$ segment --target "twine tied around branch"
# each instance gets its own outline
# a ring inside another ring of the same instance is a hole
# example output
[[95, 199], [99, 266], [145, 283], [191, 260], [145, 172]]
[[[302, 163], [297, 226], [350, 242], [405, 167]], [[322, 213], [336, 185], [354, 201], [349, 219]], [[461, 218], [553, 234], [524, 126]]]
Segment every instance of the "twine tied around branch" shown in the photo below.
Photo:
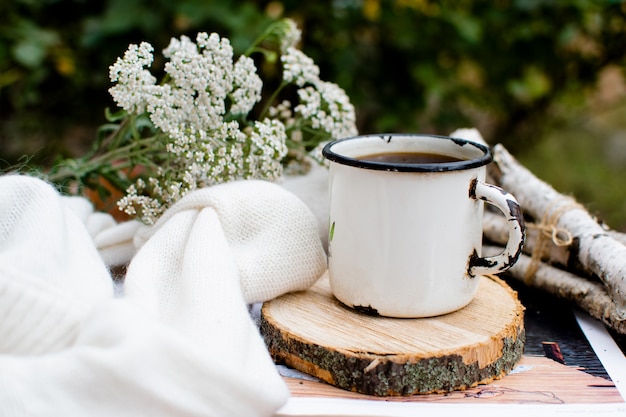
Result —
[[537, 230], [537, 240], [531, 256], [531, 261], [524, 275], [524, 281], [527, 285], [531, 283], [545, 253], [548, 242], [552, 242], [556, 246], [570, 246], [574, 240], [572, 233], [568, 230], [557, 225], [562, 215], [566, 212], [573, 209], [582, 209], [582, 206], [573, 199], [570, 198], [566, 199], [558, 199], [551, 202], [546, 209], [540, 223], [527, 223], [527, 229]]

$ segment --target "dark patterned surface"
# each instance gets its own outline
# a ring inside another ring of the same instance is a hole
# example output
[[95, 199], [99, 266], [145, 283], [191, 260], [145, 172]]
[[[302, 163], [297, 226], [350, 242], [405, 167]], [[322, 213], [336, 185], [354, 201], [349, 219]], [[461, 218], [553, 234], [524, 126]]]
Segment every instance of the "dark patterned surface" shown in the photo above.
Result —
[[[539, 291], [522, 286], [513, 281], [507, 281], [518, 293], [519, 299], [526, 308], [525, 316], [526, 336], [525, 354], [546, 356], [542, 342], [557, 342], [566, 365], [580, 368], [589, 374], [610, 380], [606, 371], [589, 344], [582, 331], [578, 325], [571, 307], [567, 302], [555, 298]], [[626, 338], [622, 335], [612, 335], [624, 353], [625, 352]]]

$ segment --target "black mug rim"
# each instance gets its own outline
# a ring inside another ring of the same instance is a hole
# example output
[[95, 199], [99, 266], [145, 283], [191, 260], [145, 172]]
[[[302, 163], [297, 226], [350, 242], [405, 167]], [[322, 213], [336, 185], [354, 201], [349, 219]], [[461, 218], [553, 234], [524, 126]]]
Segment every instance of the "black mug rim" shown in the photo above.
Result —
[[[360, 135], [342, 139], [334, 140], [326, 144], [322, 150], [322, 155], [330, 161], [340, 164], [354, 167], [374, 170], [400, 172], [441, 172], [466, 170], [487, 165], [492, 161], [492, 154], [489, 147], [480, 143], [464, 139], [447, 136], [427, 134], [388, 133], [386, 134], [378, 134]], [[481, 157], [465, 160], [449, 162], [431, 163], [402, 163], [390, 162], [368, 161], [342, 155], [333, 151], [332, 147], [340, 143], [365, 138], [376, 137], [389, 142], [394, 136], [399, 137], [425, 137], [445, 140], [449, 140], [460, 146], [473, 146], [484, 153]]]

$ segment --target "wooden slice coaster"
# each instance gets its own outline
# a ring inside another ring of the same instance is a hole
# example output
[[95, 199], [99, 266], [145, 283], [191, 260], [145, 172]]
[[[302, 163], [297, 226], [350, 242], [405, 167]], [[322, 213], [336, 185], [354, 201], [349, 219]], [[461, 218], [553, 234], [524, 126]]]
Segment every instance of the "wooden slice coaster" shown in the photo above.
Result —
[[494, 276], [481, 277], [477, 296], [469, 305], [458, 311], [438, 317], [415, 319], [399, 319], [369, 316], [346, 307], [334, 298], [331, 292], [327, 276], [325, 275], [307, 291], [291, 293], [265, 303], [261, 310], [261, 333], [274, 360], [316, 377], [334, 386], [363, 394], [382, 396], [422, 394], [464, 389], [502, 377], [512, 369], [522, 356], [524, 344], [523, 307], [512, 289], [502, 280]]

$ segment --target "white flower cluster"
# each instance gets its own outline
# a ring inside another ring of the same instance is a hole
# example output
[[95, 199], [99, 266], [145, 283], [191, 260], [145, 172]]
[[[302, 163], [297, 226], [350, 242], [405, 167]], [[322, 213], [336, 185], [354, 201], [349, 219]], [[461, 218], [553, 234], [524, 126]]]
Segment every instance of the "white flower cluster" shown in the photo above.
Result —
[[356, 122], [354, 109], [343, 89], [332, 83], [321, 81], [312, 86], [307, 87], [298, 91], [301, 104], [297, 105], [295, 108], [296, 115], [307, 121], [314, 130], [320, 129], [328, 133], [332, 138], [337, 139], [353, 136], [357, 134], [355, 123]]
[[283, 66], [283, 81], [287, 83], [294, 83], [301, 87], [307, 83], [313, 84], [319, 81], [319, 68], [310, 57], [306, 56], [303, 52], [291, 46], [281, 58]]
[[[319, 68], [310, 57], [306, 56], [302, 51], [289, 47], [281, 58], [283, 65], [283, 82], [293, 83], [300, 87], [297, 92], [299, 103], [294, 108], [289, 101], [284, 101], [270, 109], [270, 115], [279, 119], [285, 124], [289, 139], [293, 145], [300, 144], [315, 160], [322, 161], [321, 148], [330, 140], [349, 137], [357, 135], [355, 110], [344, 90], [333, 83], [322, 81], [319, 77]], [[320, 141], [320, 136], [324, 136], [326, 140]]]
[[289, 47], [295, 47], [301, 39], [302, 33], [293, 20], [288, 19], [285, 20], [286, 26], [283, 31], [281, 39], [280, 50], [281, 53], [285, 53]]
[[149, 44], [144, 42], [139, 45], [130, 45], [123, 58], [118, 58], [115, 64], [111, 66], [109, 76], [111, 81], [120, 83], [116, 86], [112, 87], [109, 91], [118, 105], [126, 110], [130, 113], [141, 113], [145, 110], [146, 102], [145, 91], [151, 88], [156, 82], [156, 78], [145, 68], [151, 65], [153, 61], [153, 47]]
[[168, 60], [164, 68], [166, 76], [160, 84], [148, 69], [153, 61], [153, 49], [150, 44], [130, 45], [123, 57], [110, 67], [110, 80], [116, 84], [109, 90], [116, 103], [130, 115], [147, 115], [156, 131], [154, 143], [162, 148], [157, 166], [146, 178], [136, 181], [118, 203], [121, 210], [151, 225], [172, 204], [194, 189], [233, 180], [253, 178], [275, 180], [283, 174], [283, 164], [291, 143], [301, 153], [314, 149], [320, 142], [356, 134], [354, 109], [344, 91], [334, 84], [319, 80], [319, 69], [312, 60], [294, 46], [300, 39], [300, 32], [292, 21], [287, 20], [285, 25], [278, 25], [283, 81], [279, 89], [293, 83], [298, 89], [299, 103], [283, 101], [255, 120], [247, 120], [256, 104], [261, 101], [263, 84], [253, 60], [243, 54], [236, 61], [229, 40], [216, 34], [199, 33], [194, 42], [186, 36], [172, 40], [162, 54]]
[[125, 55], [111, 67], [111, 80], [118, 83], [109, 90], [117, 104], [129, 113], [139, 114], [146, 111], [155, 127], [166, 135], [165, 149], [170, 155], [165, 167], [147, 181], [139, 180], [127, 190], [127, 194], [118, 203], [119, 208], [131, 215], [140, 217], [145, 223], [152, 224], [166, 208], [186, 194], [196, 188], [243, 178], [275, 179], [283, 173], [280, 161], [286, 152], [284, 127], [278, 128], [270, 121], [257, 122], [253, 129], [241, 130], [238, 121], [226, 121], [227, 112], [232, 115], [247, 114], [261, 98], [262, 83], [251, 58], [243, 56], [233, 63], [233, 50], [228, 40], [215, 34], [199, 33], [195, 43], [185, 36], [172, 40], [162, 54], [169, 59], [164, 69], [169, 81], [161, 85], [156, 85], [156, 80], [145, 67], [153, 63], [152, 48], [149, 44], [131, 45]]

